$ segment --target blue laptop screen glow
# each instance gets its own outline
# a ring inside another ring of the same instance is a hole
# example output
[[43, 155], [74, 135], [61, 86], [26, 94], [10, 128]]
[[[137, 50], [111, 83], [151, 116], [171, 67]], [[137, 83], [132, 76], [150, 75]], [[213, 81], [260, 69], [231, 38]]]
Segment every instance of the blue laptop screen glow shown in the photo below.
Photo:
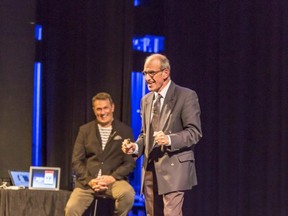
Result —
[[10, 172], [9, 170], [9, 174], [13, 185], [18, 186], [23, 186], [28, 188], [29, 184], [29, 172], [27, 171], [15, 171], [11, 170]]

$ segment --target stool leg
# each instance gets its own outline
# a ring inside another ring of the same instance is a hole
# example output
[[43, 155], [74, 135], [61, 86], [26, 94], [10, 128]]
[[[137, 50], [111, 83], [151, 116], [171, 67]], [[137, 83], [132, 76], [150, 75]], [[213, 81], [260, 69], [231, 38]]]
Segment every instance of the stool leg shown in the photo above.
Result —
[[98, 199], [95, 199], [94, 209], [94, 213], [93, 216], [96, 216], [97, 212]]

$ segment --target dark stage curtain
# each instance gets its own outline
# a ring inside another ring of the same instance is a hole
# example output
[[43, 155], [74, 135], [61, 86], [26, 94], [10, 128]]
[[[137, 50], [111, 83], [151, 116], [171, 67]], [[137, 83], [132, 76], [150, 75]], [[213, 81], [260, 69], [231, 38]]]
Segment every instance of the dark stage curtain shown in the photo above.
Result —
[[21, 1], [13, 0], [1, 0], [0, 3], [0, 182], [9, 180], [8, 170], [28, 170], [31, 163], [32, 133], [33, 101], [33, 72], [35, 51], [34, 28], [36, 9], [36, 0]]
[[62, 167], [61, 184], [62, 188], [70, 189], [71, 181], [71, 158], [72, 150], [79, 126], [96, 118], [92, 113], [91, 98], [100, 91], [108, 91], [115, 100], [116, 110], [115, 117], [129, 123], [129, 101], [131, 62], [131, 44], [132, 38], [131, 11], [133, 4], [132, 0], [118, 1], [109, 0], [85, 1], [58, 1], [51, 0], [40, 2], [38, 13], [40, 22], [43, 26], [43, 37], [41, 58], [44, 64], [43, 68], [44, 84], [44, 129], [43, 133], [44, 155], [44, 165]]

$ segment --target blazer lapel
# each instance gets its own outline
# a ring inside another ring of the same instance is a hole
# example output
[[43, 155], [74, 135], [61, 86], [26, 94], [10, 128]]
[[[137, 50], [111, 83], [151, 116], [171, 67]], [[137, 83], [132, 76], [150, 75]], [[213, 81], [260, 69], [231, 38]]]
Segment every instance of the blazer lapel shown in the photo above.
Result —
[[151, 91], [143, 103], [143, 115], [142, 117], [145, 122], [145, 124], [146, 128], [144, 128], [145, 138], [145, 144], [146, 142], [145, 149], [145, 156], [146, 154], [148, 158], [149, 150], [152, 149], [153, 143], [150, 143], [149, 137], [151, 136], [150, 133], [151, 113], [153, 98], [154, 94]]
[[144, 105], [144, 110], [145, 116], [144, 119], [146, 127], [147, 125], [146, 132], [147, 133], [149, 133], [150, 129], [151, 117], [151, 113], [153, 98], [154, 95], [151, 91], [150, 95], [147, 96], [146, 100], [143, 105]]
[[168, 90], [165, 98], [163, 104], [160, 116], [160, 127], [163, 131], [166, 123], [175, 105], [176, 100], [175, 95], [175, 85], [172, 81], [171, 84]]
[[102, 142], [100, 132], [99, 130], [97, 121], [95, 121], [95, 136], [97, 145], [96, 147], [98, 152], [98, 149], [101, 153], [103, 151], [102, 148]]
[[112, 128], [111, 134], [110, 134], [106, 144], [106, 148], [107, 146], [116, 134], [116, 131]]
[[107, 151], [112, 148], [113, 144], [112, 142], [117, 133], [115, 125], [115, 121], [113, 121], [112, 124], [112, 130], [108, 138], [106, 145], [104, 149], [104, 152]]

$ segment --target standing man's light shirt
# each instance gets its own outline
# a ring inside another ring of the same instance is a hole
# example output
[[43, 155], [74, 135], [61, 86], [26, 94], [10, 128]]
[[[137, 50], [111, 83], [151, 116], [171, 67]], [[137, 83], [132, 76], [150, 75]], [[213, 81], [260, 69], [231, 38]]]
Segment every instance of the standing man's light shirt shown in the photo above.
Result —
[[[161, 96], [160, 103], [160, 110], [162, 110], [163, 105], [166, 95], [171, 83], [171, 79], [166, 86], [161, 90], [163, 91], [156, 93], [158, 92], [154, 92], [154, 99], [155, 97], [154, 101], [156, 99], [158, 94], [162, 95]], [[137, 142], [135, 146], [135, 152], [134, 150], [133, 154], [138, 154], [138, 150], [139, 148]], [[166, 146], [171, 146], [171, 140], [169, 135], [167, 135], [169, 140], [169, 144]], [[151, 117], [152, 119], [152, 114]]]

